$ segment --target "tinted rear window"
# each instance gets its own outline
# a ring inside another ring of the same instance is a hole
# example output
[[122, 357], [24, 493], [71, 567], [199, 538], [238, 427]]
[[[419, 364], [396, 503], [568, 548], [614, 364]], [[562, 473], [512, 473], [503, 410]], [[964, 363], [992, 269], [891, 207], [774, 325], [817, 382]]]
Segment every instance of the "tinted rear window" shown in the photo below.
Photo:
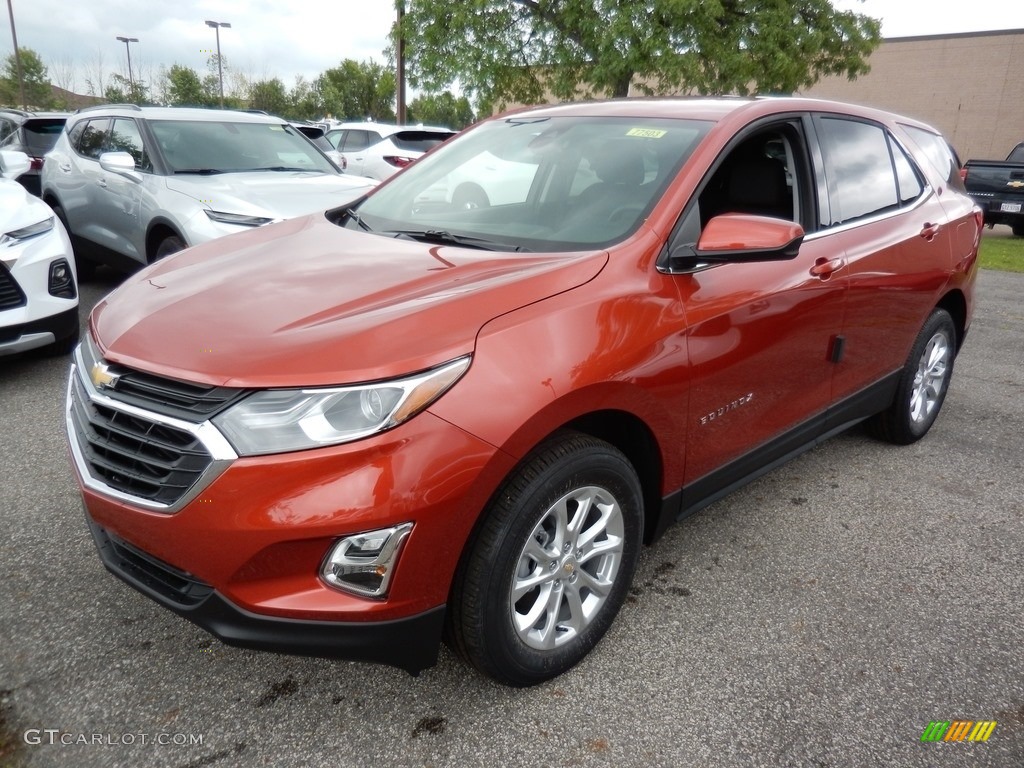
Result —
[[455, 133], [445, 133], [422, 131], [410, 131], [399, 131], [390, 137], [396, 147], [408, 151], [425, 152], [455, 135]]
[[1024, 145], [1019, 145], [1013, 149], [1007, 159], [1009, 163], [1010, 162], [1024, 162]]
[[50, 118], [46, 119], [35, 119], [27, 121], [23, 126], [26, 144], [30, 153], [41, 155], [53, 148], [66, 122], [64, 118]]

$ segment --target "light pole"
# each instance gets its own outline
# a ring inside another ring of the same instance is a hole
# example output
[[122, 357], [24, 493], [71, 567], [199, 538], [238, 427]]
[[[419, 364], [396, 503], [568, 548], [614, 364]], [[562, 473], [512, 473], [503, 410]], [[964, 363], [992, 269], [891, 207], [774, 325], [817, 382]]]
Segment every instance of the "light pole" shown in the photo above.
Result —
[[137, 43], [140, 39], [129, 37], [117, 36], [116, 39], [124, 43], [126, 47], [129, 74], [130, 96], [133, 101], [135, 96], [130, 54], [130, 48], [129, 43], [133, 42]]
[[217, 55], [219, 75], [220, 99], [220, 106], [222, 110], [224, 106], [223, 72], [222, 67], [219, 37], [219, 30], [221, 27], [226, 28], [230, 28], [232, 24], [225, 22], [221, 22], [206, 20], [205, 24], [210, 27], [214, 28], [216, 33], [217, 47]]
[[22, 105], [22, 109], [28, 109], [25, 97], [23, 77], [19, 49], [17, 41], [13, 10], [11, 0], [7, 0], [11, 30], [13, 42], [19, 88], [19, 93]]

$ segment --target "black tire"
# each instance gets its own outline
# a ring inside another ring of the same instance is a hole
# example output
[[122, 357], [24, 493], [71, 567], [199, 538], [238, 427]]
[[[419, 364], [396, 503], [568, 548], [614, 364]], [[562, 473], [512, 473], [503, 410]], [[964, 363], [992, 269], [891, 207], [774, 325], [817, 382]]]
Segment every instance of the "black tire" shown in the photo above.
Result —
[[949, 313], [942, 309], [934, 309], [917, 336], [901, 375], [894, 400], [889, 408], [873, 417], [867, 423], [868, 431], [875, 437], [895, 444], [906, 445], [917, 441], [927, 433], [937, 417], [947, 393], [953, 370], [957, 340], [955, 326]]
[[157, 261], [179, 251], [183, 250], [186, 246], [183, 240], [176, 235], [168, 235], [161, 240], [154, 253], [153, 261]]
[[455, 190], [452, 197], [452, 207], [459, 209], [471, 210], [490, 206], [490, 201], [485, 191], [479, 185], [472, 183], [462, 183]]
[[[643, 525], [642, 495], [638, 476], [626, 457], [613, 446], [584, 434], [562, 431], [535, 449], [503, 483], [490, 505], [455, 577], [448, 615], [448, 637], [457, 652], [484, 674], [504, 684], [520, 687], [547, 681], [571, 668], [589, 653], [614, 621], [630, 587], [639, 554]], [[565, 509], [565, 519], [576, 522], [574, 515], [585, 509], [574, 534], [569, 526], [560, 526], [556, 508]], [[578, 538], [581, 531], [592, 534], [587, 541]], [[578, 504], [574, 497], [595, 503]], [[515, 599], [516, 582], [522, 593]]]
[[64, 227], [72, 244], [73, 253], [75, 262], [75, 269], [77, 282], [81, 283], [93, 279], [95, 275], [96, 265], [84, 257], [81, 248], [75, 249], [74, 244], [75, 238], [72, 234], [67, 221], [66, 215], [60, 205], [51, 202], [50, 205], [55, 215]]
[[1020, 237], [1024, 237], [1024, 223], [1018, 223], [1012, 225], [1012, 231], [1014, 236]]

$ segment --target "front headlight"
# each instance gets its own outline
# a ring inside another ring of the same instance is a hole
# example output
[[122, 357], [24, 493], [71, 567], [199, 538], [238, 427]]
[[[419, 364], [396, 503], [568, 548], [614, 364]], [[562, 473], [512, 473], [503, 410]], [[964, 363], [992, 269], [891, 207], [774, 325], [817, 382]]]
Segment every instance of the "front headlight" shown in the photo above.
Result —
[[28, 226], [13, 230], [0, 235], [0, 247], [9, 245], [47, 232], [53, 229], [55, 217], [51, 216], [43, 220]]
[[468, 369], [471, 358], [466, 356], [425, 372], [404, 378], [364, 385], [334, 388], [267, 390], [255, 393], [213, 420], [240, 455], [259, 455], [306, 449], [354, 441], [394, 427], [411, 418], [426, 408], [452, 386]]
[[205, 212], [208, 218], [217, 222], [251, 227], [261, 226], [272, 222], [273, 218], [238, 214], [216, 211], [207, 209]]

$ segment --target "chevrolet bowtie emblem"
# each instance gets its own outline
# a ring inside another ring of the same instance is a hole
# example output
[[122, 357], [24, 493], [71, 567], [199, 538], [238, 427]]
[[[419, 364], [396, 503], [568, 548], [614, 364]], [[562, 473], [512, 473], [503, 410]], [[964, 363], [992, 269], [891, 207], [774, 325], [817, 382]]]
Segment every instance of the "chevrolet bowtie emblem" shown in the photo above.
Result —
[[1019, 188], [1024, 187], [1024, 181], [1009, 181], [1006, 186], [1014, 188]]
[[108, 388], [113, 389], [120, 377], [117, 373], [112, 373], [107, 365], [103, 363], [95, 363], [91, 369], [90, 374], [90, 378], [94, 386], [98, 389]]

